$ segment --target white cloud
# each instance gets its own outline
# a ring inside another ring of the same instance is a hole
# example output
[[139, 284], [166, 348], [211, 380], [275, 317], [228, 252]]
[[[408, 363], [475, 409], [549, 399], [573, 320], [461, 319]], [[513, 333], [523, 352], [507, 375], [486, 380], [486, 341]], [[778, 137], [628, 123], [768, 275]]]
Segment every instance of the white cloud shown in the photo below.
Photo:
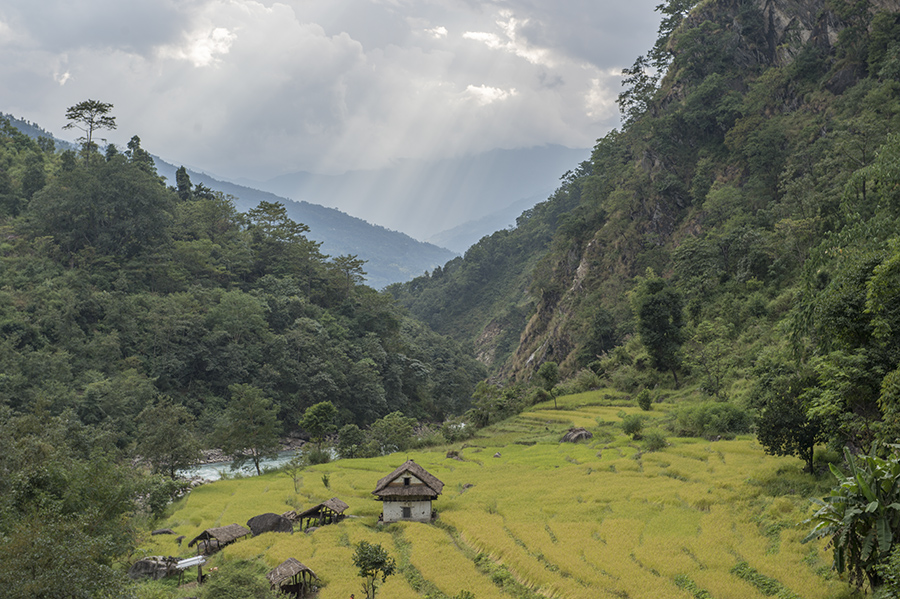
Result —
[[[0, 43], [5, 51], [0, 66], [0, 108], [60, 133], [65, 108], [89, 97], [114, 103], [119, 128], [108, 136], [119, 145], [138, 133], [147, 149], [168, 159], [225, 176], [263, 178], [294, 170], [337, 172], [347, 169], [376, 168], [408, 157], [433, 158], [488, 150], [550, 144], [589, 147], [617, 121], [618, 72], [651, 45], [656, 26], [651, 9], [609, 0], [485, 0], [477, 3], [466, 0], [328, 0], [158, 0], [142, 3], [102, 0], [7, 0], [0, 9]], [[643, 38], [628, 29], [644, 18], [649, 32]]]
[[196, 67], [205, 67], [220, 61], [220, 56], [227, 55], [237, 35], [223, 27], [216, 27], [210, 30], [196, 32], [188, 36], [183, 44], [176, 46], [164, 46], [160, 48], [159, 53], [162, 58], [175, 58], [189, 61]]
[[493, 87], [483, 85], [479, 86], [469, 85], [466, 89], [467, 94], [471, 97], [475, 99], [478, 104], [483, 105], [491, 104], [495, 102], [504, 100], [517, 94], [514, 88], [508, 91]]

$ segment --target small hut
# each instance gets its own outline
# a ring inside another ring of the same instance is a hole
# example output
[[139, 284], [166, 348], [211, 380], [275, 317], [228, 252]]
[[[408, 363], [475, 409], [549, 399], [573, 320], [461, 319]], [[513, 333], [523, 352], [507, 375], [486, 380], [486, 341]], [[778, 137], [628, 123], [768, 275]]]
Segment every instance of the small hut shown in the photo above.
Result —
[[251, 531], [253, 536], [268, 532], [272, 532], [293, 533], [293, 524], [291, 520], [284, 516], [273, 513], [265, 513], [254, 517], [248, 520], [247, 526]]
[[372, 493], [383, 503], [382, 518], [383, 523], [399, 521], [408, 521], [429, 522], [434, 516], [432, 503], [442, 491], [444, 484], [412, 460], [408, 460], [390, 474], [378, 481], [376, 488]]
[[207, 529], [188, 543], [188, 547], [192, 547], [199, 542], [198, 548], [198, 552], [203, 553], [208, 555], [237, 540], [247, 535], [251, 535], [251, 531], [235, 523], [227, 526]]
[[280, 593], [297, 597], [301, 597], [313, 591], [315, 587], [313, 583], [317, 578], [313, 571], [294, 558], [288, 558], [287, 560], [268, 573], [266, 576], [270, 583], [272, 589], [280, 591]]
[[317, 505], [297, 515], [297, 521], [300, 521], [302, 529], [306, 529], [312, 526], [321, 526], [337, 522], [341, 520], [345, 517], [344, 512], [349, 508], [348, 504], [335, 497]]

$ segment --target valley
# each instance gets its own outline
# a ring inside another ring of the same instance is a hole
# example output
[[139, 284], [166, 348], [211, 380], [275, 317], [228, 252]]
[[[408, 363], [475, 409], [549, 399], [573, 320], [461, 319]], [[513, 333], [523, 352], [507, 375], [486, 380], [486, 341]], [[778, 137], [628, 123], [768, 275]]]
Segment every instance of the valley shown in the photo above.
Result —
[[[378, 596], [400, 598], [453, 597], [466, 590], [478, 597], [566, 597], [688, 598], [703, 590], [716, 599], [763, 598], [775, 587], [779, 597], [814, 599], [846, 597], [847, 585], [830, 571], [830, 557], [823, 543], [800, 544], [807, 532], [800, 522], [810, 513], [810, 497], [823, 492], [823, 481], [803, 473], [799, 459], [768, 457], [750, 434], [720, 440], [668, 437], [666, 446], [654, 452], [621, 432], [622, 416], [644, 414], [646, 430], [663, 430], [674, 403], [655, 403], [651, 412], [640, 411], [626, 396], [605, 390], [559, 397], [557, 410], [547, 401], [483, 430], [463, 444], [421, 449], [369, 459], [344, 459], [303, 470], [298, 493], [290, 476], [278, 471], [204, 485], [172, 506], [159, 524], [191, 539], [208, 527], [244, 522], [261, 512], [301, 511], [334, 495], [349, 504], [349, 519], [308, 532], [269, 533], [235, 542], [210, 558], [209, 566], [224, 571], [239, 560], [251, 560], [272, 568], [292, 556], [314, 571], [323, 582], [320, 599], [347, 597], [359, 591], [359, 580], [352, 565], [353, 546], [362, 540], [382, 545], [399, 563], [399, 572], [387, 580]], [[409, 456], [445, 483], [443, 494], [434, 503], [439, 517], [431, 524], [414, 523], [376, 524], [382, 505], [371, 496], [375, 483]], [[144, 537], [140, 553], [165, 556], [178, 550], [170, 536]], [[570, 427], [586, 427], [594, 438], [574, 444], [559, 441]], [[187, 596], [164, 582], [146, 584], [169, 588], [175, 597]], [[182, 546], [179, 556], [192, 553]]]

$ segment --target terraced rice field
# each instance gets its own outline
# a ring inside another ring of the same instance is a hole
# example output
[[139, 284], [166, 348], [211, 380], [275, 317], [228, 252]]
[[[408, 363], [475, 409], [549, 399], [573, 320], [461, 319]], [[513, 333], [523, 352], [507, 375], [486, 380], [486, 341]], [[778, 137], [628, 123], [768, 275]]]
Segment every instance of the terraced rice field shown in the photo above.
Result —
[[[164, 525], [191, 539], [207, 527], [241, 523], [260, 513], [304, 509], [336, 495], [348, 503], [351, 518], [308, 534], [267, 534], [238, 541], [213, 557], [210, 566], [225, 567], [233, 559], [258, 559], [272, 568], [290, 556], [301, 560], [326, 583], [319, 596], [323, 599], [345, 599], [352, 593], [360, 594], [360, 581], [352, 564], [353, 545], [361, 540], [379, 543], [400, 561], [402, 572], [388, 579], [379, 598], [453, 597], [465, 589], [477, 597], [648, 598], [760, 599], [767, 597], [818, 599], [849, 597], [848, 586], [830, 572], [830, 556], [821, 544], [800, 544], [806, 530], [798, 524], [809, 514], [810, 498], [790, 493], [790, 480], [802, 480], [800, 460], [767, 456], [752, 436], [716, 442], [694, 439], [669, 439], [670, 445], [659, 452], [646, 452], [617, 428], [621, 413], [639, 413], [638, 408], [615, 406], [598, 393], [558, 398], [559, 411], [546, 403], [490, 429], [464, 445], [363, 460], [343, 460], [306, 470], [298, 494], [289, 476], [278, 473], [205, 485], [178, 504]], [[402, 523], [383, 527], [376, 524], [381, 505], [370, 494], [377, 480], [410, 457], [446, 484], [435, 506], [440, 516], [435, 524]], [[191, 555], [167, 537], [147, 537], [145, 553]], [[569, 426], [583, 426], [596, 433], [593, 440], [576, 444], [558, 442]], [[656, 405], [650, 417], [660, 418], [668, 407]], [[457, 449], [462, 461], [445, 457], [448, 449]], [[322, 474], [328, 474], [329, 488], [324, 487]]]

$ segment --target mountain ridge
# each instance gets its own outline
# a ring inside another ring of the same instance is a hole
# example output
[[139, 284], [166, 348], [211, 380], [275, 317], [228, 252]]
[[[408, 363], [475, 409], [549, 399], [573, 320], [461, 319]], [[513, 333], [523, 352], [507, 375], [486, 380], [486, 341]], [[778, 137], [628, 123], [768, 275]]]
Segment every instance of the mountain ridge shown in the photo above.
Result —
[[[430, 239], [443, 232], [471, 221], [476, 221], [544, 191], [551, 193], [558, 183], [560, 176], [588, 157], [590, 151], [555, 145], [509, 150], [497, 149], [474, 155], [437, 161], [407, 160], [385, 169], [364, 171], [349, 171], [340, 175], [323, 175], [306, 172], [292, 173], [254, 184], [257, 188], [286, 197], [321, 203], [321, 198], [328, 198], [328, 204], [371, 222], [404, 232], [417, 239]], [[493, 230], [477, 231], [476, 239], [491, 234]]]
[[[204, 173], [186, 169], [194, 184], [201, 183], [210, 188], [235, 197], [235, 206], [242, 211], [252, 209], [261, 201], [282, 203], [291, 219], [310, 227], [309, 238], [322, 243], [322, 251], [332, 256], [352, 254], [366, 260], [366, 282], [378, 290], [392, 283], [411, 279], [423, 272], [429, 271], [457, 255], [450, 250], [433, 244], [417, 240], [404, 233], [374, 224], [336, 209], [308, 202], [289, 199], [273, 193], [217, 179]], [[169, 180], [174, 182], [177, 166], [155, 157], [158, 172]]]
[[[407, 280], [441, 265], [456, 256], [455, 252], [431, 243], [419, 241], [404, 233], [374, 224], [336, 209], [304, 201], [297, 201], [265, 191], [223, 180], [197, 170], [186, 168], [193, 184], [202, 184], [211, 189], [233, 196], [236, 208], [245, 213], [262, 201], [283, 203], [290, 218], [310, 227], [309, 237], [322, 244], [321, 248], [325, 253], [334, 257], [341, 255], [356, 255], [366, 261], [366, 282], [378, 290], [390, 284]], [[0, 117], [8, 119], [13, 126], [29, 137], [52, 139], [58, 149], [76, 149], [75, 144], [58, 138], [36, 124], [25, 121], [14, 116], [0, 113]], [[174, 183], [177, 166], [157, 156], [151, 154], [158, 173], [170, 183]]]

